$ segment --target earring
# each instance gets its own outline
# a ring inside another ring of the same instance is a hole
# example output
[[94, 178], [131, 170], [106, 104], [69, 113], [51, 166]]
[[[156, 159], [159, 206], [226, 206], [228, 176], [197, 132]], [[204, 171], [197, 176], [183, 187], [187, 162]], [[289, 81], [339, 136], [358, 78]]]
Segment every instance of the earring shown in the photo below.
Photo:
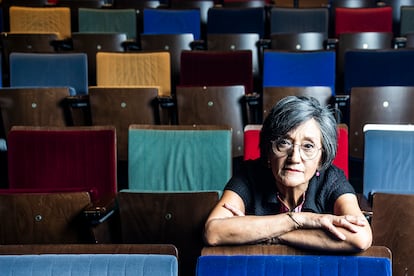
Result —
[[319, 177], [320, 175], [320, 173], [317, 169], [316, 174], [316, 176]]

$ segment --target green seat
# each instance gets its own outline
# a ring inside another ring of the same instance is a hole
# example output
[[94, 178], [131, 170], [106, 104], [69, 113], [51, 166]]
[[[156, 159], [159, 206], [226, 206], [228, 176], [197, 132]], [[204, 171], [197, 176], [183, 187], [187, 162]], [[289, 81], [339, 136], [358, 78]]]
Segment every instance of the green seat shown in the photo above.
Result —
[[109, 9], [87, 8], [79, 8], [78, 13], [79, 32], [84, 33], [112, 33], [110, 32], [119, 33], [126, 33], [128, 39], [132, 40], [136, 39], [137, 33], [137, 18], [136, 13], [134, 9]]
[[196, 126], [148, 125], [132, 125], [129, 127], [128, 142], [128, 188], [144, 191], [221, 191], [231, 176], [232, 170], [232, 138], [231, 128], [224, 126], [200, 125]]

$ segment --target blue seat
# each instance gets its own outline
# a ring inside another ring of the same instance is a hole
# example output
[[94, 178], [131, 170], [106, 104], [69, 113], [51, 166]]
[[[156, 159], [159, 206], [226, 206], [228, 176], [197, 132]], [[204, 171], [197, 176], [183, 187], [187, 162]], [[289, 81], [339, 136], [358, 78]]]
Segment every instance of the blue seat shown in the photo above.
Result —
[[375, 193], [414, 194], [414, 172], [412, 169], [414, 165], [414, 127], [411, 125], [367, 124], [364, 128], [365, 145], [364, 166], [364, 173], [363, 192], [365, 197], [369, 198]]
[[11, 53], [9, 61], [10, 63], [10, 87], [70, 87], [70, 95], [84, 95], [88, 93], [88, 78], [87, 55], [83, 53]]
[[386, 86], [414, 86], [414, 49], [384, 49], [382, 50], [350, 50], [345, 53], [344, 60], [344, 93], [349, 95], [352, 88], [353, 87]]
[[144, 9], [143, 23], [144, 25], [143, 34], [173, 34], [192, 33], [196, 40], [200, 39], [201, 31], [201, 15], [200, 10], [194, 9]]
[[334, 51], [309, 51], [291, 52], [271, 50], [267, 50], [264, 52], [263, 65], [263, 88], [267, 87], [298, 86], [302, 87], [307, 86], [326, 86], [330, 87], [333, 95], [335, 95], [335, 62], [336, 56]]
[[323, 255], [319, 256], [309, 255], [294, 256], [284, 255], [241, 255], [225, 256], [211, 255], [209, 256], [203, 256], [199, 257], [197, 265], [197, 276], [212, 275], [224, 275], [228, 276], [249, 275], [290, 275], [288, 276], [297, 275], [309, 276], [324, 275], [345, 275], [349, 276], [366, 275], [387, 276], [391, 275], [391, 264], [390, 259], [381, 257], [343, 256], [333, 256]]
[[178, 275], [178, 267], [177, 258], [171, 255], [147, 254], [43, 254], [39, 255], [0, 255], [0, 274], [5, 275], [49, 275], [54, 276], [77, 275], [81, 276], [94, 275], [131, 275], [174, 276]]

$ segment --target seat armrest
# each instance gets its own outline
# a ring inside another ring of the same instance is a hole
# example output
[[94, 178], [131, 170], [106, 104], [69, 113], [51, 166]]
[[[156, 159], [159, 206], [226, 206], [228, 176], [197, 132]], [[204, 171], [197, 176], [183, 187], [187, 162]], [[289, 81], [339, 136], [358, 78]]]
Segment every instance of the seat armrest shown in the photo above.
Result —
[[175, 106], [175, 102], [173, 97], [171, 96], [158, 96], [157, 99], [160, 106], [160, 107], [165, 108], [170, 108]]
[[53, 46], [55, 51], [57, 52], [68, 51], [73, 51], [73, 44], [71, 39], [63, 39], [61, 40], [53, 40], [50, 42], [51, 46]]
[[256, 106], [259, 104], [260, 99], [260, 95], [257, 93], [249, 93], [251, 94], [247, 94], [244, 96], [245, 98], [246, 103], [251, 107]]
[[261, 49], [270, 49], [271, 47], [271, 39], [259, 39], [259, 41], [257, 43], [258, 48]]
[[141, 47], [137, 41], [132, 39], [129, 39], [122, 42], [121, 45], [124, 49], [125, 52], [129, 52], [138, 51], [142, 50]]
[[208, 46], [206, 41], [204, 40], [195, 40], [190, 43], [190, 48], [193, 50], [207, 50]]
[[104, 222], [105, 221], [114, 214], [118, 207], [116, 201], [115, 196], [106, 199], [102, 199], [92, 203], [92, 204], [84, 209], [83, 214], [87, 221], [92, 225], [96, 225]]
[[325, 44], [325, 49], [328, 50], [334, 50], [336, 49], [339, 42], [339, 39], [337, 38], [328, 38], [325, 42], [326, 46]]
[[404, 48], [406, 47], [407, 39], [406, 37], [394, 37], [393, 42], [394, 48], [398, 49], [400, 48]]

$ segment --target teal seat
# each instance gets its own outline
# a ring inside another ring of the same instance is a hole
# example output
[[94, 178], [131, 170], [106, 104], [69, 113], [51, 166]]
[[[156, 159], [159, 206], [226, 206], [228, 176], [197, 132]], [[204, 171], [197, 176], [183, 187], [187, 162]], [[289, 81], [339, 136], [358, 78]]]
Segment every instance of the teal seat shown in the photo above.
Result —
[[222, 190], [231, 176], [232, 170], [232, 133], [230, 128], [225, 126], [212, 126], [200, 125], [196, 126], [148, 125], [130, 125], [128, 139], [128, 181], [129, 189], [133, 189], [145, 191], [193, 191]]

